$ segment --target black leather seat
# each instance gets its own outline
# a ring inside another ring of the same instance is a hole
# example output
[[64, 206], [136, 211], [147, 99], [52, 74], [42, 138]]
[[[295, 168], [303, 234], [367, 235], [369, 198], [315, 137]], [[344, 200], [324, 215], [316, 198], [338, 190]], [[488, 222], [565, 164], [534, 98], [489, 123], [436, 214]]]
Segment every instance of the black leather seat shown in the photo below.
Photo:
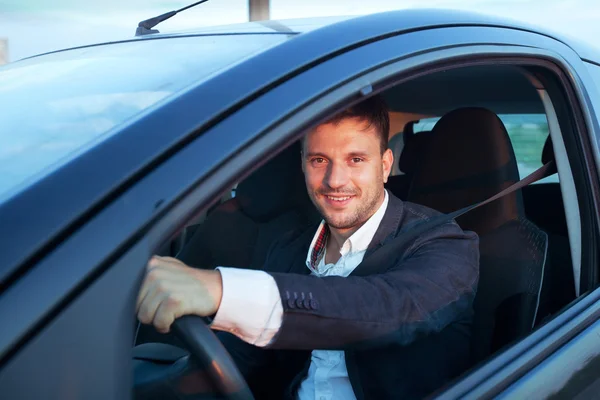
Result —
[[[474, 306], [474, 317], [471, 349], [474, 363], [481, 360], [507, 344], [527, 334], [533, 329], [538, 309], [547, 248], [547, 235], [525, 218], [523, 203], [520, 192], [515, 192], [467, 214], [457, 220], [463, 229], [474, 231], [480, 236], [480, 278]], [[486, 199], [519, 180], [519, 176], [513, 149], [504, 125], [493, 112], [480, 108], [465, 108], [453, 111], [441, 118], [432, 130], [431, 139], [422, 153], [422, 162], [415, 174], [408, 196], [409, 201], [425, 205], [446, 213], [453, 211]]]
[[398, 162], [399, 168], [404, 174], [391, 176], [389, 177], [385, 187], [397, 197], [403, 200], [407, 199], [410, 186], [415, 172], [422, 158], [423, 152], [431, 136], [431, 131], [423, 131], [415, 134], [413, 130], [414, 121], [406, 124], [403, 133], [404, 146], [400, 155]]
[[319, 215], [308, 197], [301, 168], [300, 151], [300, 143], [295, 143], [257, 170], [238, 185], [235, 197], [225, 202], [214, 209], [197, 229], [177, 257], [187, 264], [200, 268], [213, 268], [217, 266], [229, 266], [241, 268], [261, 268], [270, 245], [285, 232], [296, 229], [319, 220]]

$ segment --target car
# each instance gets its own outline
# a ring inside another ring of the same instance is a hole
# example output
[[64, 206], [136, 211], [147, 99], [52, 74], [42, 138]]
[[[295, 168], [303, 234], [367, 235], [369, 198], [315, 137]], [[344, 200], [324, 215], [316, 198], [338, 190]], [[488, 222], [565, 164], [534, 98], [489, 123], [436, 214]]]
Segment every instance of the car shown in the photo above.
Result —
[[0, 292], [0, 397], [26, 399], [105, 399], [152, 398], [183, 374], [190, 360], [211, 365], [213, 383], [227, 399], [252, 397], [248, 388], [223, 347], [198, 318], [177, 321], [176, 336], [165, 337], [135, 322], [135, 302], [148, 260], [154, 253], [177, 257], [201, 269], [220, 265], [259, 269], [269, 244], [285, 231], [317, 218], [305, 195], [296, 145], [306, 131], [340, 110], [370, 96], [381, 93], [390, 107], [390, 145], [398, 162], [386, 188], [404, 200], [428, 205], [447, 213], [486, 200], [538, 169], [556, 173], [456, 219], [460, 225], [481, 235], [481, 279], [476, 298], [471, 366], [431, 394], [431, 398], [596, 398], [600, 382], [600, 291], [598, 287], [600, 180], [600, 51], [576, 41], [532, 26], [483, 15], [447, 10], [404, 10], [364, 16], [257, 22], [174, 33], [153, 33], [122, 41], [72, 48], [31, 57], [0, 67]]

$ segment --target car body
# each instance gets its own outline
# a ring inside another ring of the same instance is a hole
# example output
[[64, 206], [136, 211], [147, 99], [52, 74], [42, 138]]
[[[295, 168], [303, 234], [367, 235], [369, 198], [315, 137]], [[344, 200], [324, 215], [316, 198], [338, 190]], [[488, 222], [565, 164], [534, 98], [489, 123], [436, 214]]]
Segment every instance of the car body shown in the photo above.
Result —
[[[244, 177], [341, 104], [389, 88], [391, 84], [457, 65], [526, 63], [556, 71], [565, 101], [555, 105], [558, 116], [569, 114], [571, 131], [555, 149], [563, 192], [574, 260], [577, 298], [532, 333], [441, 389], [439, 398], [499, 398], [593, 397], [600, 383], [597, 366], [600, 361], [600, 292], [597, 288], [600, 191], [600, 51], [529, 26], [470, 13], [426, 10], [393, 12], [350, 18], [260, 22], [172, 34], [156, 34], [119, 42], [95, 45], [45, 54], [9, 64], [0, 69], [0, 102], [7, 117], [0, 119], [6, 140], [0, 136], [0, 145], [35, 134], [51, 137], [48, 144], [35, 138], [27, 148], [26, 165], [18, 165], [24, 153], [6, 151], [0, 163], [6, 181], [0, 186], [0, 312], [0, 397], [60, 399], [129, 398], [131, 394], [131, 352], [135, 301], [146, 263], [151, 254]], [[432, 108], [404, 111], [433, 117], [445, 110]]]

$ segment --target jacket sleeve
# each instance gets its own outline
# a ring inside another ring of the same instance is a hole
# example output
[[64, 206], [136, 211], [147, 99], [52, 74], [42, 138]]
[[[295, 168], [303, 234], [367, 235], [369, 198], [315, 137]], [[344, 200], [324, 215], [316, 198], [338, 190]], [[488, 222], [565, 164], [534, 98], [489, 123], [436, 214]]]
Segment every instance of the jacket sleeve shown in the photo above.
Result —
[[478, 279], [479, 260], [478, 239], [474, 233], [464, 232], [454, 223], [448, 223], [423, 236], [410, 247], [401, 260], [383, 273], [361, 277], [319, 277], [280, 273], [271, 273], [278, 286], [284, 310], [282, 326], [268, 347], [285, 349], [347, 349], [393, 344], [407, 345], [423, 335], [440, 331], [451, 323], [471, 312]]

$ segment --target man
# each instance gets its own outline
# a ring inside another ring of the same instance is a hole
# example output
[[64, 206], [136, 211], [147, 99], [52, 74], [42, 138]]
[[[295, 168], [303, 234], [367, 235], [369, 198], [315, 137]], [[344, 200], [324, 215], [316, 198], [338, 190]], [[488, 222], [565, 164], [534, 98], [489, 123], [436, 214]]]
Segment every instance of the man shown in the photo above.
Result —
[[[474, 233], [464, 232], [453, 222], [446, 223], [412, 240], [394, 257], [381, 264], [368, 263], [370, 255], [398, 235], [403, 228], [439, 214], [433, 210], [399, 200], [384, 189], [394, 161], [392, 152], [387, 148], [389, 125], [388, 112], [380, 97], [372, 97], [338, 115], [309, 132], [303, 141], [302, 162], [308, 194], [323, 217], [321, 224], [306, 231], [290, 233], [273, 245], [261, 271], [219, 267], [211, 271], [193, 269], [172, 258], [155, 257], [148, 263], [148, 271], [138, 299], [138, 318], [142, 323], [153, 324], [160, 332], [167, 332], [174, 319], [187, 314], [214, 316], [211, 328], [229, 333], [219, 335], [251, 386], [266, 396], [280, 398], [284, 395], [301, 399], [421, 398], [468, 367], [472, 303], [478, 279], [478, 239]], [[282, 387], [274, 383], [257, 388], [256, 382], [274, 373]]]

